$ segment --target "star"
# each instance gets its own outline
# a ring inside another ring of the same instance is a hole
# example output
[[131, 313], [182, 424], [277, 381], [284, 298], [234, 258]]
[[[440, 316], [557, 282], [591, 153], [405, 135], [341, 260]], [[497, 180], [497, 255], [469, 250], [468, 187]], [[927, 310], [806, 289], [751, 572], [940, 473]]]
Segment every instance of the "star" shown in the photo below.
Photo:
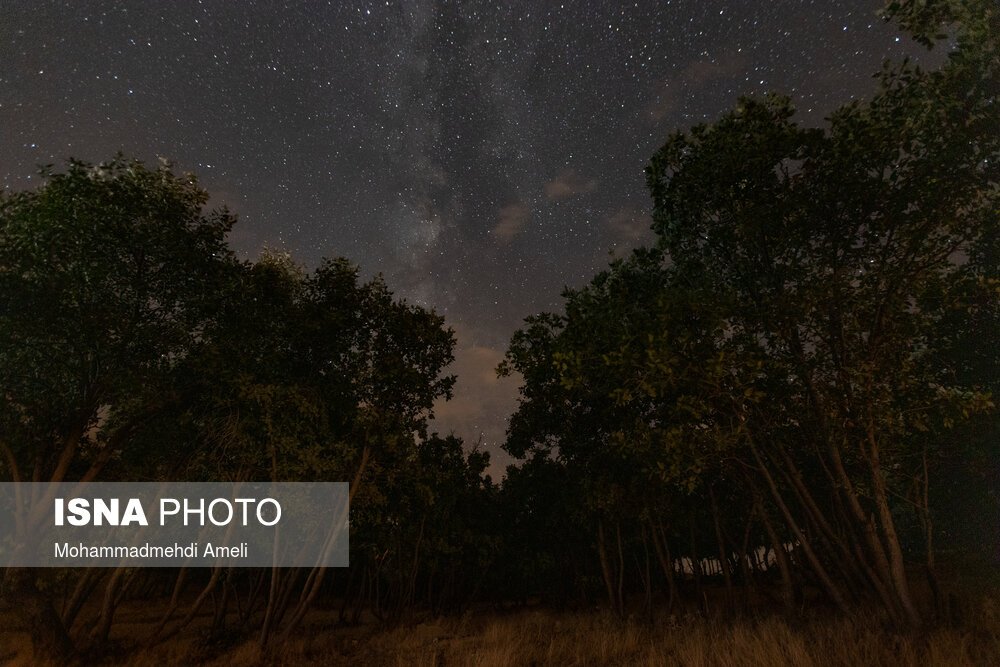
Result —
[[883, 59], [911, 55], [924, 64], [944, 56], [901, 40], [894, 26], [874, 19], [878, 1], [750, 3], [703, 2], [615, 3], [514, 2], [499, 6], [482, 3], [368, 2], [356, 7], [311, 3], [287, 7], [255, 2], [208, 5], [194, 0], [107, 7], [36, 0], [7, 7], [0, 31], [6, 54], [0, 63], [0, 170], [6, 190], [32, 188], [35, 166], [75, 157], [98, 163], [119, 151], [150, 162], [165, 155], [182, 171], [194, 171], [217, 204], [226, 204], [241, 217], [230, 243], [246, 258], [275, 246], [310, 267], [324, 257], [347, 256], [367, 275], [382, 273], [397, 295], [438, 310], [458, 332], [459, 404], [440, 413], [434, 428], [483, 443], [496, 454], [515, 403], [516, 382], [490, 379], [513, 331], [532, 312], [560, 309], [562, 287], [584, 285], [608, 260], [652, 239], [642, 167], [671, 131], [719, 117], [743, 95], [790, 94], [799, 108], [800, 123], [817, 126], [842, 101], [870, 94]]

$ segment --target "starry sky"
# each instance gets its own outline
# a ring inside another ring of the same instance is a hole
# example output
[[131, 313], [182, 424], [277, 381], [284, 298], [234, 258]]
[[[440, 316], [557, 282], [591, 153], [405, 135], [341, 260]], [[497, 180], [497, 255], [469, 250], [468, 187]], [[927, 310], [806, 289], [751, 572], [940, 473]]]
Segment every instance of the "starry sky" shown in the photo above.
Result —
[[264, 246], [284, 251], [311, 268], [323, 257], [348, 256], [366, 277], [381, 272], [396, 295], [442, 313], [456, 332], [456, 399], [438, 407], [433, 428], [494, 451], [494, 474], [510, 460], [499, 451], [507, 417], [516, 407], [517, 379], [498, 380], [493, 373], [511, 335], [527, 314], [560, 309], [563, 286], [582, 287], [609, 259], [653, 239], [642, 168], [670, 132], [721, 116], [742, 95], [788, 94], [795, 100], [801, 123], [816, 126], [843, 101], [872, 94], [882, 60], [910, 55], [927, 66], [941, 62], [875, 15], [879, 0], [658, 1], [633, 3], [520, 1], [497, 4], [443, 1], [314, 2], [171, 0], [124, 2], [6, 1], [0, 17], [0, 180], [5, 190], [35, 187], [34, 167], [75, 157], [97, 163], [119, 152], [154, 164], [159, 156], [198, 176], [202, 186], [241, 218], [230, 240], [243, 257], [254, 258]]

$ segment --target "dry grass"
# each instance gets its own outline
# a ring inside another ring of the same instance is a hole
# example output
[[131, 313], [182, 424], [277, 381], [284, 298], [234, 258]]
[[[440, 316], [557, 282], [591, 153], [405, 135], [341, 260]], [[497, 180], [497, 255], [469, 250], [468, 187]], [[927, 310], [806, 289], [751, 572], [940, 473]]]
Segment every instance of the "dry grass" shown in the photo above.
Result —
[[[888, 667], [918, 665], [1000, 665], [1000, 604], [988, 598], [976, 607], [966, 628], [939, 627], [920, 634], [900, 635], [885, 630], [876, 618], [808, 617], [789, 619], [776, 616], [725, 622], [692, 616], [659, 618], [649, 623], [633, 618], [623, 622], [603, 612], [560, 612], [538, 609], [437, 618], [385, 631], [371, 625], [349, 628], [333, 628], [329, 614], [314, 612], [296, 638], [271, 653], [263, 653], [253, 641], [237, 641], [226, 647], [204, 645], [198, 626], [146, 653], [129, 650], [146, 625], [148, 610], [126, 610], [114, 633], [116, 653], [102, 658], [101, 663], [138, 667], [142, 665], [370, 665], [439, 667], [457, 665], [496, 667], [531, 665], [682, 665], [686, 667], [876, 665]], [[35, 665], [24, 634], [0, 630], [0, 662], [22, 666]]]

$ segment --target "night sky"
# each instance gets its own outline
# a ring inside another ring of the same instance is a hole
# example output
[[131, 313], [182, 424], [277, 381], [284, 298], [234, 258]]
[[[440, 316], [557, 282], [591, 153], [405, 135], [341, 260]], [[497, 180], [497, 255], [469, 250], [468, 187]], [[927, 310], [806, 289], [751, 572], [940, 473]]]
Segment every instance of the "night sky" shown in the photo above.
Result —
[[[583, 286], [608, 260], [652, 239], [643, 166], [671, 131], [718, 118], [742, 94], [760, 96], [775, 91], [793, 96], [804, 124], [819, 125], [826, 114], [850, 98], [870, 95], [883, 59], [916, 54], [918, 62], [939, 63], [875, 14], [880, 1], [677, 1], [626, 3], [515, 2], [499, 6], [446, 2], [89, 2], [29, 2], [5, 2], [0, 19], [0, 179], [7, 190], [35, 187], [35, 166], [75, 157], [97, 163], [119, 152], [155, 164], [157, 156], [170, 159], [178, 170], [195, 172], [216, 203], [226, 203], [241, 218], [230, 240], [243, 257], [255, 257], [263, 246], [288, 252], [311, 268], [323, 257], [347, 256], [368, 276], [381, 272], [396, 295], [437, 310], [458, 333], [456, 400], [439, 407], [435, 428], [498, 451], [517, 392], [517, 380], [496, 380], [494, 372], [511, 334], [529, 313], [560, 309], [563, 286]], [[509, 460], [494, 453], [495, 473]]]

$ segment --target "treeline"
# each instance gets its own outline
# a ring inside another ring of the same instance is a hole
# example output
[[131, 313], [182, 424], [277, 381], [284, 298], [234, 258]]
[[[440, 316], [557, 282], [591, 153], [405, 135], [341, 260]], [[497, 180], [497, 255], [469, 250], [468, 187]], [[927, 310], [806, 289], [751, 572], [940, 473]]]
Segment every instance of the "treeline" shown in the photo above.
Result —
[[325, 261], [310, 273], [281, 254], [267, 252], [254, 262], [237, 261], [224, 239], [236, 219], [225, 210], [205, 212], [207, 197], [189, 174], [175, 175], [166, 164], [153, 169], [120, 157], [98, 166], [72, 160], [63, 174], [43, 169], [44, 184], [36, 190], [5, 195], [0, 205], [0, 380], [4, 392], [0, 420], [3, 475], [9, 481], [350, 481], [352, 565], [348, 572], [300, 569], [145, 570], [138, 568], [55, 570], [5, 569], [3, 597], [23, 619], [37, 649], [61, 655], [107, 643], [120, 603], [131, 598], [164, 597], [163, 617], [141, 642], [150, 645], [177, 635], [210, 603], [214, 609], [213, 637], [235, 626], [266, 644], [290, 635], [316, 599], [342, 598], [341, 618], [351, 620], [368, 611], [389, 622], [417, 601], [450, 607], [466, 597], [495, 555], [491, 540], [480, 544], [496, 490], [483, 475], [489, 456], [463, 450], [461, 440], [428, 435], [426, 423], [435, 400], [449, 396], [455, 378], [442, 372], [453, 359], [454, 334], [434, 312], [394, 299], [381, 278], [360, 282], [357, 269], [344, 260]]
[[[120, 604], [133, 598], [163, 600], [159, 623], [137, 643], [151, 645], [184, 631], [198, 614], [212, 609], [211, 637], [253, 636], [266, 646], [291, 635], [315, 605], [334, 607], [342, 624], [370, 615], [391, 624], [415, 608], [455, 612], [475, 602], [581, 604], [603, 599], [614, 611], [742, 606], [765, 601], [795, 609], [807, 601], [852, 611], [875, 605], [898, 626], [914, 626], [951, 612], [938, 560], [960, 554], [996, 564], [1000, 433], [995, 402], [1000, 366], [1000, 132], [1000, 19], [993, 3], [969, 2], [890, 3], [886, 11], [928, 46], [946, 29], [953, 48], [940, 71], [887, 64], [874, 98], [841, 107], [823, 130], [799, 128], [787, 98], [745, 99], [720, 121], [671, 136], [647, 168], [657, 243], [613, 264], [582, 289], [566, 291], [564, 313], [538, 313], [513, 337], [499, 373], [520, 375], [523, 385], [504, 448], [521, 461], [498, 486], [486, 474], [488, 454], [426, 431], [433, 403], [451, 395], [454, 335], [435, 312], [395, 299], [381, 279], [364, 282], [347, 260], [325, 261], [311, 273], [278, 252], [239, 262], [225, 242], [235, 216], [206, 209], [207, 198], [192, 176], [119, 158], [98, 166], [72, 160], [63, 174], [44, 169], [44, 185], [0, 199], [0, 470], [8, 481], [351, 481], [350, 569], [6, 570], [3, 599], [23, 619], [38, 650], [60, 655], [108, 642]], [[913, 592], [917, 581], [932, 593], [928, 604]]]
[[[651, 592], [656, 565], [671, 602], [677, 598], [677, 558], [683, 556], [697, 581], [703, 557], [715, 558], [731, 604], [737, 584], [747, 593], [759, 586], [759, 553], [774, 563], [767, 585], [791, 609], [807, 586], [847, 614], [861, 604], [878, 605], [896, 625], [916, 626], [948, 607], [935, 566], [937, 549], [977, 553], [996, 565], [997, 526], [976, 516], [996, 516], [998, 347], [1000, 328], [1000, 132], [999, 11], [988, 2], [891, 3], [887, 9], [924, 44], [948, 38], [954, 47], [939, 72], [887, 63], [874, 98], [839, 108], [824, 129], [799, 129], [787, 98], [745, 99], [719, 121], [672, 135], [646, 168], [658, 243], [612, 265], [583, 289], [566, 291], [565, 313], [536, 315], [515, 335], [501, 370], [524, 377], [520, 407], [511, 420], [507, 449], [534, 462], [513, 477], [536, 474], [564, 479], [571, 500], [562, 507], [580, 530], [589, 529], [611, 607], [622, 612], [630, 592]], [[916, 570], [930, 587], [933, 609], [922, 608], [912, 590]], [[538, 504], [559, 498], [547, 490]]]
[[[946, 38], [954, 47], [939, 72], [887, 63], [871, 101], [850, 103], [832, 114], [825, 129], [800, 129], [787, 98], [745, 99], [721, 120], [672, 135], [646, 168], [658, 244], [615, 263], [583, 289], [566, 291], [565, 314], [539, 314], [515, 335], [500, 371], [523, 376], [521, 404], [511, 421], [506, 449], [531, 463], [511, 473], [507, 486], [534, 478], [533, 505], [563, 515], [551, 518], [550, 547], [565, 557], [549, 573], [556, 579], [568, 550], [584, 546], [596, 555], [610, 607], [622, 613], [630, 595], [663, 589], [673, 605], [681, 571], [700, 582], [703, 558], [714, 559], [731, 607], [735, 597], [763, 589], [792, 608], [811, 590], [847, 614], [860, 605], [877, 605], [898, 626], [915, 626], [949, 610], [935, 560], [940, 548], [996, 563], [998, 526], [979, 517], [996, 516], [1000, 432], [994, 398], [1000, 379], [1000, 206], [999, 11], [987, 2], [891, 3], [886, 10], [927, 46]], [[913, 595], [916, 573], [930, 591], [930, 610]]]

